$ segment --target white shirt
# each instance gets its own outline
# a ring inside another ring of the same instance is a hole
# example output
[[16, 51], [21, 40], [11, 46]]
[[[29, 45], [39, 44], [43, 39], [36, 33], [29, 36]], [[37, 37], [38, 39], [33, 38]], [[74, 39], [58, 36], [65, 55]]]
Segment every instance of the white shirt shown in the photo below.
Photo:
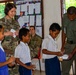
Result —
[[21, 62], [25, 64], [26, 63], [31, 62], [30, 51], [29, 47], [27, 43], [26, 44], [22, 42], [20, 42], [20, 44], [16, 47], [15, 52], [15, 58], [19, 58]]
[[[42, 49], [47, 49], [48, 51], [57, 52], [58, 50], [57, 44], [55, 40], [49, 35], [43, 40], [42, 45]], [[43, 54], [42, 58], [43, 56], [43, 59], [45, 59], [53, 58], [57, 55], [53, 55]]]
[[4, 50], [1, 44], [1, 40], [0, 43], [0, 47], [4, 53]]

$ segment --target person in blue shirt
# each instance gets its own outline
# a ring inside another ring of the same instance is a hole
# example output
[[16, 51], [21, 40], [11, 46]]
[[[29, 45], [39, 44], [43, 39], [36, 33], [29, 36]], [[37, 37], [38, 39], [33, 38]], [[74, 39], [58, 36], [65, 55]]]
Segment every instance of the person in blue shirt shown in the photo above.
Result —
[[6, 58], [6, 54], [1, 44], [1, 43], [4, 38], [4, 29], [0, 24], [0, 75], [9, 75], [8, 68], [8, 66], [6, 65], [13, 66], [12, 62], [16, 61], [15, 60], [15, 58], [14, 57], [10, 57], [7, 61]]

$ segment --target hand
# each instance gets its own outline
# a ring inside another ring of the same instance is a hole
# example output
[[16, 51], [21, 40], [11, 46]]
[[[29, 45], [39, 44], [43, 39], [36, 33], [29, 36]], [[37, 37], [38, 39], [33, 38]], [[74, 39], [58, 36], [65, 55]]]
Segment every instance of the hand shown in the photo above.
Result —
[[62, 55], [66, 52], [65, 51], [61, 51]]
[[17, 30], [17, 31], [13, 33], [17, 36], [18, 36], [19, 31]]
[[68, 57], [68, 59], [70, 59], [74, 56], [70, 53]]
[[62, 56], [64, 54], [61, 52], [57, 52], [57, 56]]
[[65, 51], [65, 50], [62, 46], [61, 51], [61, 53], [62, 51], [64, 55]]
[[35, 65], [31, 65], [26, 67], [28, 69], [35, 69], [37, 67]]
[[15, 63], [13, 64], [14, 63], [10, 63], [9, 62], [8, 67], [15, 67]]
[[15, 61], [15, 58], [13, 56], [11, 57], [6, 61], [9, 63], [11, 63]]
[[13, 36], [13, 33], [9, 31], [8, 31], [4, 33], [4, 36]]

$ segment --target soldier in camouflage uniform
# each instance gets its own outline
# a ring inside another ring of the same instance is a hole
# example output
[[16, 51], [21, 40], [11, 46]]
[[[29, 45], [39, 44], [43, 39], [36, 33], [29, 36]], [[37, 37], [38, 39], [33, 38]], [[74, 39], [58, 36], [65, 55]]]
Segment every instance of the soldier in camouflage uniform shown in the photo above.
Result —
[[37, 58], [38, 57], [38, 53], [41, 46], [42, 40], [42, 38], [35, 33], [35, 27], [34, 26], [30, 26], [30, 29], [31, 39], [29, 43], [29, 45], [31, 52], [31, 58], [34, 59], [32, 58]]
[[[5, 12], [5, 18], [4, 16], [1, 20], [0, 18], [0, 25], [3, 25], [4, 29], [4, 33], [5, 37], [2, 43], [2, 45], [6, 52], [7, 56], [12, 55], [14, 55], [14, 51], [16, 46], [17, 46], [18, 42], [19, 38], [18, 40], [18, 35], [19, 25], [17, 21], [12, 18], [15, 16], [16, 12], [16, 7], [13, 3], [9, 3], [7, 4], [6, 4], [4, 12]], [[14, 74], [16, 70], [18, 74], [18, 71], [16, 69], [13, 68], [16, 68], [16, 67], [12, 68], [9, 69], [11, 69], [10, 71], [10, 75], [16, 75]], [[11, 29], [14, 29], [15, 31], [15, 33], [14, 33], [16, 36], [17, 37], [13, 37], [13, 32], [11, 32]], [[13, 72], [12, 69], [14, 70]]]

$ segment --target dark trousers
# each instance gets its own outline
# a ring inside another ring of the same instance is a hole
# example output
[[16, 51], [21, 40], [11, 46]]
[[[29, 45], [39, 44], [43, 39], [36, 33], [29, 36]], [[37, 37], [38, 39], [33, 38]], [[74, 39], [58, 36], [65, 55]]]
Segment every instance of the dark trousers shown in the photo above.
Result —
[[[75, 74], [73, 75], [76, 75], [76, 53], [72, 58], [72, 59], [65, 61], [67, 60], [62, 61], [62, 75], [71, 75], [69, 73], [71, 66], [74, 60], [75, 62]], [[76, 46], [76, 44], [72, 44], [66, 43], [65, 48], [65, 54], [70, 54]]]
[[57, 57], [56, 57], [49, 59], [45, 59], [45, 69], [46, 75], [61, 75], [60, 63]]
[[[24, 68], [24, 67], [19, 65], [19, 71], [20, 75], [32, 75], [32, 70], [26, 69], [28, 68]], [[30, 64], [31, 63], [27, 63], [25, 64], [29, 66]]]

